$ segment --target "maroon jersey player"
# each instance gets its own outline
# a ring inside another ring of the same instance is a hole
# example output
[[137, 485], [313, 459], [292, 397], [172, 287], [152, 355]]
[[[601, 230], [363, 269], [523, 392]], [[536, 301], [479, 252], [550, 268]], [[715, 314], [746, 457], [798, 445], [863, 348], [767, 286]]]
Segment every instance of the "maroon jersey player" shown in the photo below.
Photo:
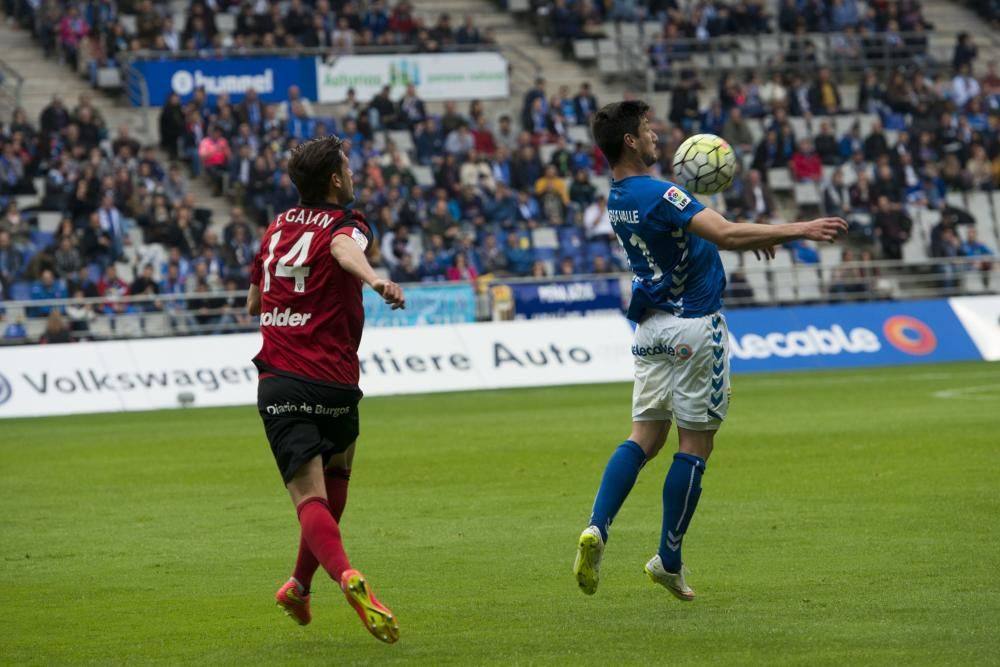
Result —
[[366, 283], [394, 308], [405, 307], [401, 287], [376, 275], [364, 255], [372, 240], [371, 230], [360, 213], [344, 207], [354, 199], [352, 174], [338, 138], [331, 135], [302, 144], [293, 151], [287, 168], [301, 198], [297, 206], [278, 215], [265, 232], [260, 251], [253, 261], [248, 299], [249, 312], [260, 317], [263, 346], [253, 361], [259, 370], [258, 407], [275, 460], [297, 511], [301, 529], [298, 557], [292, 577], [276, 593], [277, 604], [302, 626], [312, 620], [308, 601], [313, 574], [321, 565], [338, 584], [370, 632], [379, 639], [390, 643], [398, 639], [398, 624], [391, 612], [375, 598], [364, 576], [350, 565], [343, 548], [339, 523], [346, 502], [347, 488], [359, 426], [358, 403], [360, 399], [358, 350], [364, 321], [362, 286]]

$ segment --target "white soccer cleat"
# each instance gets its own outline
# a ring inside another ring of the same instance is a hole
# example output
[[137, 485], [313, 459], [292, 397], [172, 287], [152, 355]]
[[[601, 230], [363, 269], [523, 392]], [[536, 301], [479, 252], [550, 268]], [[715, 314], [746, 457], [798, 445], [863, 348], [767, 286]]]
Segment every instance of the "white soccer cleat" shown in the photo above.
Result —
[[661, 585], [677, 598], [683, 601], [693, 601], [695, 598], [695, 593], [687, 584], [684, 578], [683, 567], [679, 573], [671, 573], [665, 570], [660, 555], [656, 555], [649, 560], [645, 566], [645, 572], [653, 582]]
[[578, 543], [578, 549], [573, 569], [578, 585], [583, 593], [591, 596], [596, 592], [598, 584], [601, 560], [604, 552], [605, 544], [598, 527], [590, 525], [581, 533]]

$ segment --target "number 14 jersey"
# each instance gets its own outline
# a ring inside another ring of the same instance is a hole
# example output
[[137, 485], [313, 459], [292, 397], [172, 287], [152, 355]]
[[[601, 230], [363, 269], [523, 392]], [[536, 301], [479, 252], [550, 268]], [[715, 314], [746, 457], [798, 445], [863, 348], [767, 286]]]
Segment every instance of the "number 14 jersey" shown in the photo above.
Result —
[[261, 292], [260, 326], [264, 343], [254, 362], [259, 371], [299, 378], [330, 385], [357, 388], [359, 381], [358, 353], [364, 321], [361, 281], [343, 269], [330, 253], [333, 237], [347, 235], [364, 251], [372, 239], [370, 230], [361, 213], [330, 204], [303, 203], [277, 216], [267, 229], [251, 268], [251, 281]]
[[706, 207], [677, 185], [648, 176], [633, 176], [613, 182], [607, 204], [610, 221], [627, 257], [634, 276], [632, 296], [628, 312], [629, 319], [640, 323], [647, 308], [667, 312], [682, 317], [700, 317], [716, 312], [721, 308], [726, 279], [718, 249], [714, 243], [689, 233], [687, 228], [692, 218]]

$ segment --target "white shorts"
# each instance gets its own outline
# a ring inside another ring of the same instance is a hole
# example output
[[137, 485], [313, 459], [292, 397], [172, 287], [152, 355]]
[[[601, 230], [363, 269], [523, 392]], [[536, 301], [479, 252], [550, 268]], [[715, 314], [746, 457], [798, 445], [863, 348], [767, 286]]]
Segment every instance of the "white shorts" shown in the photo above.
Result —
[[724, 316], [720, 313], [698, 318], [683, 318], [664, 312], [655, 312], [636, 327], [632, 351], [634, 359], [633, 421], [675, 421], [679, 427], [698, 431], [717, 430], [726, 416], [729, 402], [730, 384], [729, 353], [729, 332]]

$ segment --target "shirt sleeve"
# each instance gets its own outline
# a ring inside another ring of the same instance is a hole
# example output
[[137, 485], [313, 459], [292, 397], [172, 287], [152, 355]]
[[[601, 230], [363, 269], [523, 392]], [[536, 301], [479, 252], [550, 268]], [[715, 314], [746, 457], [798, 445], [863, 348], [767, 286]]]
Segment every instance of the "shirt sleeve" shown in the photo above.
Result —
[[333, 238], [343, 235], [349, 237], [354, 240], [363, 252], [366, 252], [373, 239], [371, 229], [361, 212], [352, 209], [340, 224], [336, 227], [332, 234]]
[[647, 196], [650, 201], [648, 210], [645, 217], [647, 221], [668, 231], [678, 228], [686, 229], [692, 218], [706, 207], [687, 191], [675, 184], [658, 182], [656, 188], [651, 188]]

